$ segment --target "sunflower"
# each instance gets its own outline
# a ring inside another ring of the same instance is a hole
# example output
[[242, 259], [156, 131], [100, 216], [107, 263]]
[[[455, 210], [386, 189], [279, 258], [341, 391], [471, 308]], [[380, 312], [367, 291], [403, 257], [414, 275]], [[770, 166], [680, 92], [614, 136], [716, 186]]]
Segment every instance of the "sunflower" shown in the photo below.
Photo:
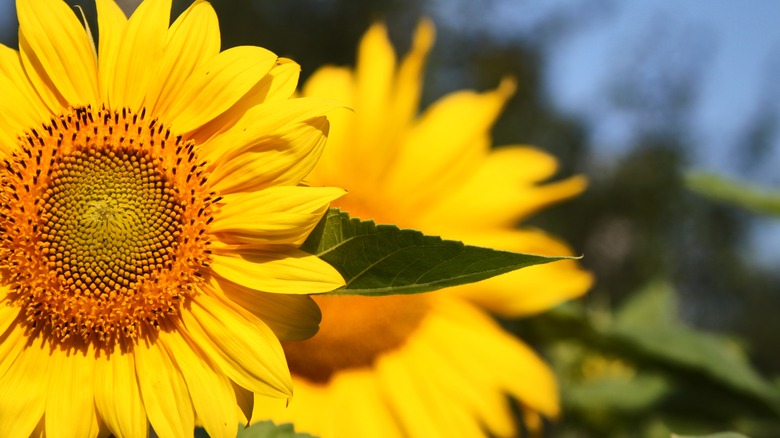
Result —
[[299, 186], [319, 157], [329, 128], [324, 114], [334, 105], [314, 98], [292, 99], [300, 70], [297, 64], [258, 47], [236, 47], [221, 52], [217, 16], [208, 2], [196, 1], [170, 26], [171, 0], [145, 0], [128, 20], [113, 0], [97, 0], [99, 47], [74, 12], [62, 0], [18, 0], [19, 51], [0, 45], [0, 180], [0, 430], [4, 437], [45, 436], [148, 436], [149, 425], [161, 437], [191, 436], [197, 422], [213, 437], [235, 437], [239, 419], [251, 414], [253, 394], [286, 399], [292, 395], [291, 379], [279, 339], [304, 339], [316, 332], [321, 312], [307, 294], [334, 290], [344, 282], [331, 266], [297, 249], [342, 189]]
[[[537, 313], [585, 292], [593, 280], [571, 260], [529, 268], [476, 284], [416, 296], [358, 297], [316, 297], [324, 315], [318, 334], [308, 341], [283, 343], [297, 391], [288, 408], [263, 401], [264, 409], [272, 409], [274, 421], [293, 421], [299, 430], [327, 437], [436, 436], [514, 436], [517, 431], [507, 394], [518, 401], [524, 413], [526, 428], [538, 428], [542, 416], [555, 417], [559, 410], [556, 382], [549, 368], [530, 348], [501, 329], [486, 311], [514, 317]], [[361, 41], [356, 70], [326, 66], [315, 73], [303, 89], [304, 95], [335, 98], [348, 102], [356, 112], [334, 115], [327, 150], [309, 178], [313, 184], [343, 186], [349, 193], [334, 204], [354, 216], [416, 229], [473, 244], [523, 252], [553, 255], [570, 254], [570, 250], [561, 242], [536, 229], [515, 229], [516, 222], [547, 205], [581, 193], [585, 185], [582, 176], [541, 184], [556, 172], [556, 161], [546, 153], [529, 147], [509, 146], [490, 150], [489, 129], [515, 88], [513, 80], [504, 80], [496, 90], [485, 93], [462, 91], [446, 96], [417, 117], [423, 65], [433, 41], [433, 25], [422, 21], [409, 54], [398, 67], [383, 24], [373, 25]]]

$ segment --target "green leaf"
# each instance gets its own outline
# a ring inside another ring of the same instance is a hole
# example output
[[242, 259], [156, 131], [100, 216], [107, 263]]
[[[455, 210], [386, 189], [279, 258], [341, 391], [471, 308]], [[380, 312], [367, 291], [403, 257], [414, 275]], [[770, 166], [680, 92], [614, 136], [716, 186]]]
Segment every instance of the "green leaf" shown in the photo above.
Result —
[[677, 304], [673, 289], [666, 283], [654, 283], [634, 295], [617, 314], [613, 326], [608, 329], [604, 333], [639, 349], [648, 355], [707, 376], [731, 388], [762, 400], [780, 413], [780, 393], [753, 369], [743, 351], [724, 337], [686, 327], [677, 320]]
[[394, 225], [377, 225], [372, 221], [362, 221], [336, 209], [331, 209], [313, 231], [301, 249], [319, 257], [336, 268], [346, 280], [346, 286], [331, 293], [339, 295], [374, 295], [405, 294], [426, 292], [457, 285], [475, 282], [529, 266], [547, 263], [572, 257], [550, 257], [517, 253], [465, 245], [461, 242], [444, 240], [439, 237], [425, 235], [415, 230], [400, 229]]
[[686, 176], [686, 184], [693, 191], [713, 199], [729, 203], [757, 213], [780, 216], [780, 191], [772, 191], [760, 188], [743, 183], [726, 179], [713, 173], [695, 172]]

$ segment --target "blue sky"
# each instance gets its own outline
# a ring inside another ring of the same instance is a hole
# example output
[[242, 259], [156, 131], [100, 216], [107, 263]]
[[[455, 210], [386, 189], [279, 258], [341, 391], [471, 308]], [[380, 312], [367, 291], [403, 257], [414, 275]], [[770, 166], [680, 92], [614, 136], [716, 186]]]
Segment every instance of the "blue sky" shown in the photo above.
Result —
[[[739, 152], [736, 136], [763, 99], [775, 99], [780, 97], [777, 89], [766, 89], [770, 81], [772, 65], [780, 60], [780, 1], [763, 1], [709, 0], [705, 1], [637, 0], [623, 0], [618, 3], [614, 11], [598, 23], [562, 44], [555, 52], [550, 85], [551, 94], [561, 107], [581, 113], [587, 112], [589, 103], [598, 99], [599, 88], [609, 73], [610, 59], [621, 45], [629, 44], [655, 19], [668, 20], [672, 26], [700, 31], [714, 50], [702, 75], [702, 93], [694, 115], [695, 128], [701, 144], [707, 145], [695, 155], [697, 165], [730, 172], [728, 164], [732, 155]], [[765, 96], [767, 90], [775, 95]]]

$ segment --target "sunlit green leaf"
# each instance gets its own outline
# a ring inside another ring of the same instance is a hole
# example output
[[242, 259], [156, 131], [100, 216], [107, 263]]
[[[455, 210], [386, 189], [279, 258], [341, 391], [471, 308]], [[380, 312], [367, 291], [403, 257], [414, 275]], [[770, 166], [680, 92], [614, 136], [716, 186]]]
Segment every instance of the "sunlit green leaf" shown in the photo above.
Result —
[[446, 287], [474, 282], [526, 267], [555, 261], [569, 257], [551, 257], [523, 254], [465, 245], [461, 242], [444, 240], [439, 237], [423, 235], [420, 231], [401, 229], [393, 225], [378, 225], [373, 222], [350, 218], [347, 214], [332, 208], [311, 234], [302, 247], [303, 250], [316, 255], [336, 268], [345, 278], [347, 285], [333, 293], [343, 295], [378, 295], [418, 293], [431, 291]]
[[716, 200], [733, 204], [758, 213], [780, 216], [780, 190], [771, 191], [743, 183], [726, 179], [716, 174], [700, 172], [702, 173], [690, 173], [686, 179], [688, 187], [692, 190]]

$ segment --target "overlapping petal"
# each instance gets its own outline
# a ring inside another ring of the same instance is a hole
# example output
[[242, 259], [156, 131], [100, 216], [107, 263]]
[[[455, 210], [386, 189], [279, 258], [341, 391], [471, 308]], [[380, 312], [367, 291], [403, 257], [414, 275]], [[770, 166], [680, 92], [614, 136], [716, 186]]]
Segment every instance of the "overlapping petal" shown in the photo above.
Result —
[[217, 438], [235, 438], [238, 426], [236, 421], [231, 421], [235, 416], [235, 397], [230, 380], [208, 360], [204, 360], [202, 352], [193, 350], [192, 346], [186, 342], [180, 334], [162, 331], [160, 337], [160, 342], [176, 364], [176, 368], [182, 375], [187, 387], [195, 413], [210, 437]]
[[[16, 354], [7, 359], [14, 361], [0, 379], [0, 429], [8, 436], [29, 436], [42, 419], [46, 405], [46, 394], [49, 381], [50, 363], [46, 349], [41, 339], [37, 339]], [[21, 328], [15, 327], [4, 335], [2, 345], [13, 343], [22, 346], [27, 339], [23, 336]]]
[[217, 16], [209, 2], [202, 0], [198, 0], [179, 16], [168, 31], [168, 40], [158, 72], [151, 81], [147, 95], [152, 101], [148, 101], [146, 105], [153, 108], [153, 114], [163, 114], [174, 102], [182, 97], [179, 93], [184, 82], [196, 69], [218, 54], [220, 50], [220, 36]]
[[322, 316], [319, 308], [312, 298], [307, 295], [294, 295], [272, 294], [251, 289], [229, 281], [221, 281], [217, 280], [218, 288], [224, 293], [225, 297], [252, 313], [269, 326], [280, 340], [291, 341], [300, 341], [310, 338], [317, 333]]
[[46, 398], [45, 430], [48, 436], [57, 436], [78, 438], [83, 437], [98, 437], [99, 429], [94, 402], [94, 385], [95, 363], [90, 356], [81, 352], [68, 352], [55, 348], [45, 360], [50, 361], [49, 379]]
[[[22, 59], [27, 75], [50, 109], [55, 110], [68, 105], [95, 105], [98, 101], [97, 76], [97, 63], [91, 42], [78, 19], [64, 2], [53, 0], [17, 0], [16, 5], [20, 24], [19, 41]], [[57, 34], [47, 31], [50, 29], [58, 29]]]
[[178, 87], [172, 87], [170, 93], [176, 96], [170, 106], [160, 111], [177, 132], [187, 133], [200, 127], [226, 111], [253, 88], [271, 69], [275, 65], [277, 58], [275, 54], [263, 48], [251, 46], [243, 46], [227, 49], [198, 66]]
[[202, 293], [194, 302], [190, 312], [183, 313], [183, 325], [193, 345], [209, 355], [221, 372], [239, 385], [257, 394], [273, 397], [284, 398], [292, 395], [292, 382], [284, 360], [284, 354], [278, 340], [270, 329], [259, 319], [238, 315], [216, 299]]
[[195, 420], [192, 403], [185, 380], [170, 354], [160, 343], [139, 343], [134, 352], [136, 371], [141, 397], [151, 426], [159, 436], [186, 436], [192, 433], [195, 424]]
[[142, 402], [136, 372], [134, 355], [122, 352], [117, 346], [110, 355], [102, 354], [97, 357], [95, 369], [95, 406], [100, 417], [111, 433], [117, 436], [144, 436], [148, 428], [148, 422], [145, 408]]
[[273, 293], [298, 294], [307, 294], [328, 292], [344, 285], [344, 281], [340, 274], [334, 268], [317, 257], [291, 247], [274, 249], [254, 248], [242, 248], [238, 247], [223, 252], [215, 252], [212, 268], [216, 274], [225, 279], [251, 289]]
[[343, 195], [344, 190], [336, 188], [320, 188], [289, 186], [276, 186], [257, 192], [228, 194], [223, 197], [225, 204], [214, 221], [211, 229], [215, 236], [226, 243], [237, 244], [247, 244], [270, 245], [274, 244], [301, 245], [326, 211], [331, 201]]

